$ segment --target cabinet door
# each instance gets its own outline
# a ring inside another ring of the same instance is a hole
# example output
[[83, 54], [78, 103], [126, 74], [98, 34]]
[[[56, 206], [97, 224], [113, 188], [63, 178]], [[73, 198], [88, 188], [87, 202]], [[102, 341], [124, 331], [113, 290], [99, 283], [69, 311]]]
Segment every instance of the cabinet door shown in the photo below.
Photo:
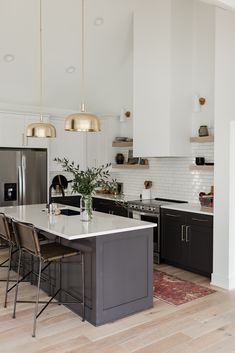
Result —
[[191, 268], [208, 275], [212, 274], [213, 260], [213, 217], [204, 215], [196, 214], [188, 214], [187, 217], [186, 240], [188, 247], [189, 256], [187, 265]]
[[96, 211], [106, 213], [110, 213], [110, 205], [108, 201], [108, 200], [101, 199], [97, 198], [93, 198], [93, 209]]
[[53, 197], [53, 200], [55, 203], [67, 205], [69, 206], [80, 207], [80, 197], [79, 195], [76, 195], [72, 196], [64, 196]]
[[185, 248], [185, 233], [186, 221], [184, 213], [176, 211], [170, 210], [165, 209], [162, 213], [161, 218], [161, 254], [162, 258], [176, 264], [180, 264], [184, 265], [187, 257], [187, 252]]
[[93, 206], [94, 210], [101, 212], [108, 213], [115, 215], [126, 217], [128, 217], [128, 213], [127, 208], [125, 208], [124, 204], [118, 203], [116, 201], [101, 199], [97, 198], [93, 198]]
[[0, 114], [0, 147], [20, 147], [24, 146], [25, 137], [24, 132], [24, 119], [25, 118], [20, 115], [6, 114]]

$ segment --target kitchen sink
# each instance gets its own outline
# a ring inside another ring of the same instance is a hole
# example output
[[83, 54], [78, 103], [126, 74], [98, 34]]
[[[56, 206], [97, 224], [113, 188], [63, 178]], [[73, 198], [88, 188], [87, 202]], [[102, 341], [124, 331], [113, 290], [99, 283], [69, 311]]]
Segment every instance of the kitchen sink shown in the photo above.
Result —
[[70, 216], [76, 215], [80, 215], [80, 212], [75, 210], [69, 209], [60, 209], [60, 214]]

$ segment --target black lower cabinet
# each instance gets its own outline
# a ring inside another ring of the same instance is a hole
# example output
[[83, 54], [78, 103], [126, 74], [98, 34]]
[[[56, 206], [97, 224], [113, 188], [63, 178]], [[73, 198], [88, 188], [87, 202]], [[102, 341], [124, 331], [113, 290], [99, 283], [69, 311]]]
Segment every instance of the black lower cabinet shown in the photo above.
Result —
[[204, 215], [200, 214], [163, 209], [161, 215], [161, 258], [167, 262], [203, 275], [210, 276], [213, 268], [213, 216]]
[[128, 213], [127, 208], [126, 208], [124, 203], [111, 200], [110, 200], [99, 198], [94, 197], [93, 200], [93, 208], [95, 211], [102, 212], [115, 215], [126, 217], [128, 217]]
[[77, 195], [73, 195], [75, 196], [64, 196], [53, 197], [53, 201], [56, 203], [67, 205], [69, 206], [80, 207], [80, 200], [81, 196]]

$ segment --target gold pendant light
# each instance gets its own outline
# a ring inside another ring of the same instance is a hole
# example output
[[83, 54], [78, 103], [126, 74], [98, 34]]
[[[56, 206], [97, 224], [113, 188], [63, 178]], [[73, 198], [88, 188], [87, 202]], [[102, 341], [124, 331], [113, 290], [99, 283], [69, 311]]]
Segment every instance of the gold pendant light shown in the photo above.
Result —
[[100, 131], [100, 123], [99, 119], [96, 115], [86, 112], [85, 105], [85, 98], [84, 100], [85, 92], [85, 71], [84, 67], [85, 61], [84, 62], [85, 48], [85, 35], [84, 31], [85, 25], [84, 27], [85, 13], [84, 0], [82, 0], [82, 84], [81, 91], [82, 95], [81, 106], [81, 112], [69, 115], [66, 119], [65, 124], [65, 129], [66, 131], [89, 132], [96, 132]]
[[38, 122], [33, 123], [29, 125], [28, 126], [26, 130], [26, 135], [27, 137], [48, 138], [55, 138], [56, 136], [56, 130], [54, 126], [52, 124], [43, 122], [42, 101], [42, 95], [43, 97], [42, 90], [43, 85], [42, 82], [42, 0], [40, 0], [40, 11], [39, 9], [40, 15], [39, 14], [40, 20], [39, 18], [40, 26], [40, 121]]

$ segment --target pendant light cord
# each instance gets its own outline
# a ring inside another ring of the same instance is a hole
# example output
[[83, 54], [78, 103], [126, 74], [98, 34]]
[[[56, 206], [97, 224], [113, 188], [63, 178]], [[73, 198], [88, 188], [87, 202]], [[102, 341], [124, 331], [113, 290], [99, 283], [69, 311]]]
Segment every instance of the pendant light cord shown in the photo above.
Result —
[[42, 42], [42, 0], [40, 0], [40, 8], [39, 13], [40, 19], [39, 17], [40, 27], [39, 39], [40, 45], [40, 60], [39, 64], [40, 78], [40, 82], [39, 86], [40, 92], [40, 122], [43, 122], [42, 102], [42, 93], [43, 88], [42, 77]]
[[85, 54], [85, 0], [82, 0], [82, 39], [81, 37], [82, 45], [82, 64], [81, 87], [81, 112], [85, 112], [85, 62], [84, 58]]

